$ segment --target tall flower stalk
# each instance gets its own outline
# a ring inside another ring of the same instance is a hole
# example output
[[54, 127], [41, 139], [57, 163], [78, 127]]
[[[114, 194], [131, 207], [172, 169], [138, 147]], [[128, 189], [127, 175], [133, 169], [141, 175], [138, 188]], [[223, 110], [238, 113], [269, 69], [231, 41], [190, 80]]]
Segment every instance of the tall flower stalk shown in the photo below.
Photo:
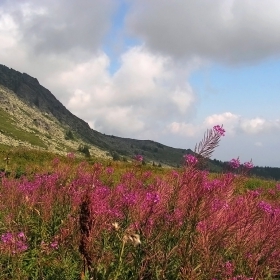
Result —
[[221, 137], [225, 135], [225, 131], [223, 128], [223, 126], [217, 125], [211, 129], [207, 129], [202, 140], [196, 145], [194, 151], [199, 157], [206, 158], [210, 158], [215, 149], [216, 148], [217, 148], [221, 139]]
[[85, 275], [88, 270], [89, 275], [91, 275], [92, 271], [92, 259], [91, 254], [89, 248], [90, 245], [89, 242], [91, 232], [92, 224], [92, 220], [90, 208], [91, 203], [88, 191], [87, 191], [82, 200], [80, 207], [80, 216], [79, 220], [80, 234], [80, 240], [79, 251], [83, 257], [84, 263], [84, 269], [83, 274]]

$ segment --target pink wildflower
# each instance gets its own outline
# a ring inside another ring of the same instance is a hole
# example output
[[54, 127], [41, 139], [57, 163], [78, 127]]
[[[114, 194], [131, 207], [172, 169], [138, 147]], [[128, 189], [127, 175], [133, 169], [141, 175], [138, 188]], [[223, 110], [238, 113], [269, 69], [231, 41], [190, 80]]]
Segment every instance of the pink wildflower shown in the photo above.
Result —
[[73, 152], [69, 152], [67, 155], [67, 158], [72, 159], [76, 158], [75, 157], [75, 154]]
[[25, 241], [26, 239], [26, 237], [24, 233], [23, 232], [19, 232], [17, 236], [18, 236], [18, 238]]
[[240, 166], [240, 162], [239, 157], [236, 159], [232, 159], [229, 163], [230, 167], [236, 169]]
[[246, 162], [244, 163], [244, 167], [247, 169], [252, 169], [254, 166], [252, 162], [252, 160], [248, 162]]
[[148, 201], [155, 203], [155, 204], [159, 202], [160, 200], [160, 198], [158, 194], [156, 193], [154, 193], [148, 192], [146, 195], [147, 202]]
[[23, 252], [27, 250], [28, 248], [27, 244], [23, 241], [22, 240], [18, 240], [15, 245], [16, 245], [16, 250], [13, 250], [14, 253], [19, 252]]
[[23, 252], [27, 250], [28, 248], [28, 246], [26, 242], [26, 237], [24, 233], [22, 232], [20, 232], [17, 234], [9, 232], [8, 232], [1, 234], [1, 242], [3, 243], [4, 247], [1, 247], [5, 250], [11, 250], [11, 251], [13, 254]]
[[200, 232], [205, 232], [207, 229], [207, 225], [205, 221], [201, 221], [197, 223], [196, 229]]
[[143, 156], [141, 155], [135, 155], [134, 158], [136, 161], [141, 162], [143, 161]]
[[111, 167], [107, 167], [106, 170], [107, 174], [113, 174], [114, 170], [115, 169]]
[[225, 129], [224, 131], [223, 126], [217, 125], [213, 127], [213, 129], [215, 132], [216, 133], [220, 135], [220, 136], [224, 136], [225, 134]]
[[59, 246], [57, 241], [52, 241], [54, 242], [50, 243], [50, 247], [54, 249], [58, 249]]
[[7, 243], [12, 242], [13, 238], [13, 234], [9, 232], [5, 233], [4, 232], [1, 236], [1, 240], [3, 243]]
[[231, 276], [232, 275], [234, 270], [234, 266], [232, 262], [228, 261], [227, 261], [224, 266], [226, 275], [229, 276]]
[[124, 199], [124, 203], [127, 205], [134, 205], [136, 203], [137, 199], [137, 197], [135, 193], [128, 193], [123, 196]]
[[60, 161], [59, 158], [54, 158], [53, 161], [53, 165], [58, 165]]
[[185, 163], [191, 166], [194, 166], [198, 161], [196, 157], [190, 154], [186, 154], [188, 155], [184, 155]]
[[264, 212], [269, 213], [269, 214], [273, 212], [273, 210], [272, 206], [268, 203], [264, 201], [260, 201], [258, 205], [258, 207], [264, 211]]

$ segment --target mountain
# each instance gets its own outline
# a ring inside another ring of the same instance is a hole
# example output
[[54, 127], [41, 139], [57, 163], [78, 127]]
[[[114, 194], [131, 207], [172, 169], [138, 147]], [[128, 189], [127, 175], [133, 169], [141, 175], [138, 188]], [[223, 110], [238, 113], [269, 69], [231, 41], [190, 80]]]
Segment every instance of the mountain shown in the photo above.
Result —
[[77, 150], [81, 145], [89, 147], [90, 153], [98, 156], [120, 158], [131, 158], [136, 154], [142, 154], [146, 161], [153, 162], [156, 164], [172, 166], [176, 167], [181, 164], [183, 155], [192, 152], [190, 149], [177, 149], [149, 140], [138, 140], [127, 138], [123, 138], [111, 135], [106, 135], [90, 128], [86, 122], [74, 115], [47, 89], [40, 85], [37, 79], [32, 77], [25, 73], [24, 74], [0, 64], [0, 114], [2, 121], [0, 125], [1, 138], [6, 139], [4, 144], [29, 146], [44, 149], [63, 152]]
[[[153, 163], [157, 165], [174, 167], [181, 166], [183, 155], [193, 152], [189, 149], [181, 149], [173, 148], [151, 140], [139, 140], [103, 134], [91, 128], [86, 122], [74, 115], [47, 89], [40, 85], [37, 79], [0, 64], [0, 151], [2, 146], [20, 146], [50, 151], [63, 154], [80, 151], [87, 156], [91, 155], [96, 157], [109, 158], [117, 160], [124, 159], [131, 159], [137, 154], [143, 155], [146, 162]], [[251, 174], [266, 178], [280, 180], [280, 168], [270, 167], [261, 167], [257, 166], [252, 169]], [[227, 168], [227, 163], [215, 159], [208, 161], [207, 170], [218, 172]]]

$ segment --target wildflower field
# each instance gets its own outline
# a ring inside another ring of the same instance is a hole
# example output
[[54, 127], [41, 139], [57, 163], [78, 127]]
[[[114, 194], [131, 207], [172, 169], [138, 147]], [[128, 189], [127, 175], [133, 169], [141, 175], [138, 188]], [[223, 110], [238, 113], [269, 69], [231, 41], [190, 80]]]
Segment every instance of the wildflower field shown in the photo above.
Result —
[[217, 280], [280, 279], [280, 185], [275, 181], [268, 182], [248, 177], [252, 162], [240, 164], [239, 158], [231, 160], [227, 171], [220, 174], [210, 174], [201, 168], [204, 159], [210, 156], [224, 134], [223, 127], [216, 126], [205, 134], [204, 139], [196, 146], [194, 154], [185, 155], [185, 165], [177, 170], [155, 168], [142, 165], [142, 157], [137, 155], [132, 163], [114, 163], [109, 164], [82, 162], [76, 161], [72, 153], [64, 160], [55, 157], [50, 163], [39, 166], [19, 176], [3, 171], [0, 175], [0, 279], [48, 279], [52, 280], [75, 279], [148, 279], [180, 279]]

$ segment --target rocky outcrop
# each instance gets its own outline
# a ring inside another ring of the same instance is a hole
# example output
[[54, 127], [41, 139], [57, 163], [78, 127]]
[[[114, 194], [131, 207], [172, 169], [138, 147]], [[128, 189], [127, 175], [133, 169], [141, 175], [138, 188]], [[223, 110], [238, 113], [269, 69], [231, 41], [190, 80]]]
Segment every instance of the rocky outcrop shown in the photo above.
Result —
[[102, 134], [92, 130], [86, 122], [80, 119], [67, 110], [63, 104], [47, 89], [40, 85], [37, 79], [32, 77], [25, 73], [21, 73], [15, 70], [0, 64], [0, 84], [8, 88], [14, 92], [20, 99], [31, 106], [35, 106], [42, 112], [50, 113], [62, 124], [71, 127], [72, 130], [79, 134], [81, 138], [88, 142], [98, 146], [103, 140], [98, 138], [102, 137]]

